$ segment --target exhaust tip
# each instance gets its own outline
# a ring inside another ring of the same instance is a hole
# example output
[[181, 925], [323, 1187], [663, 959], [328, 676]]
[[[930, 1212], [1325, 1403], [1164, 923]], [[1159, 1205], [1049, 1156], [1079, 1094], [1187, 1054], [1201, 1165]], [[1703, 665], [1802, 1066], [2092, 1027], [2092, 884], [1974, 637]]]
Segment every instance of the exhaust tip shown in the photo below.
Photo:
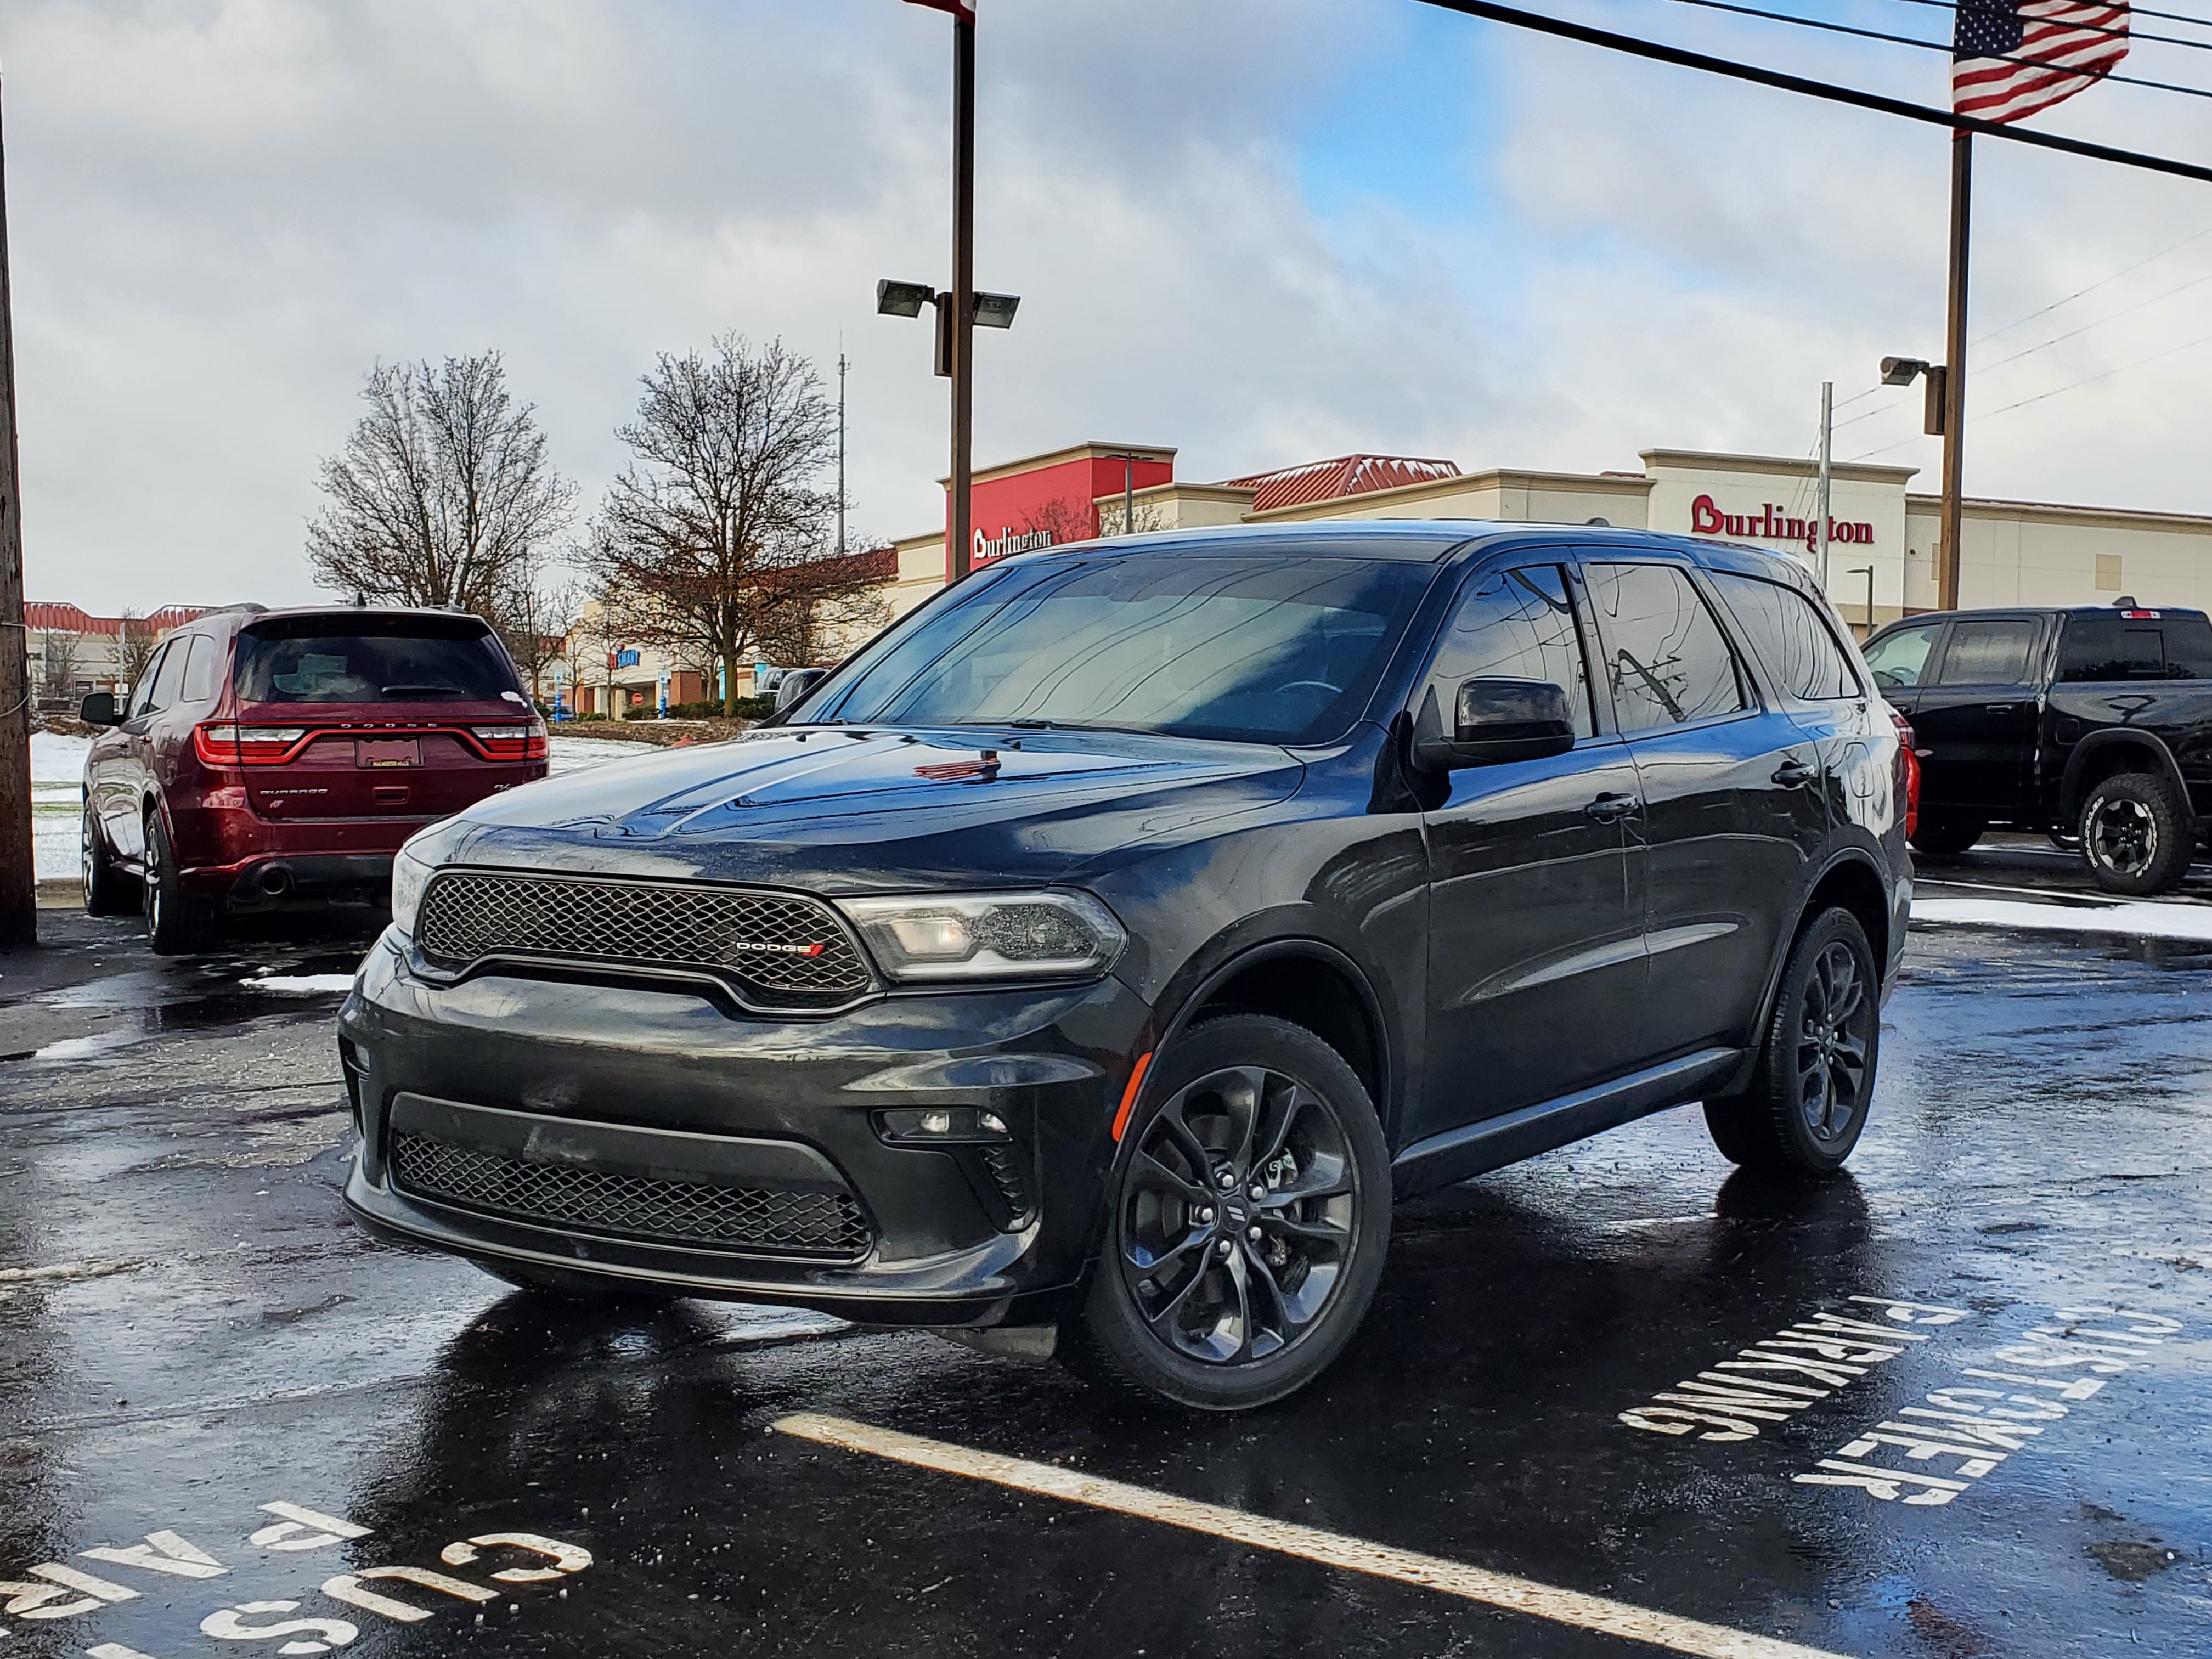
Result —
[[264, 894], [271, 897], [281, 897], [289, 893], [294, 887], [294, 878], [288, 866], [274, 864], [262, 871], [258, 878], [260, 888]]

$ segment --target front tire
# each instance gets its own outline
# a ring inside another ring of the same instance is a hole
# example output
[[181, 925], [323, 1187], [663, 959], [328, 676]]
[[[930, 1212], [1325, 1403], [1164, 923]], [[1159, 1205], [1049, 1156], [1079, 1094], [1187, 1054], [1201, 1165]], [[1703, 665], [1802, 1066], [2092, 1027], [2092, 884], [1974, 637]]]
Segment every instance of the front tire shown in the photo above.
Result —
[[217, 918], [211, 906], [185, 887], [162, 817], [157, 811], [148, 817], [146, 836], [148, 873], [143, 883], [143, 910], [149, 942], [155, 953], [161, 955], [193, 954], [210, 949], [218, 934]]
[[1741, 1095], [1706, 1101], [1704, 1110], [1713, 1140], [1724, 1157], [1747, 1169], [1826, 1177], [1839, 1172], [1863, 1132], [1876, 1079], [1880, 1026], [1880, 973], [1864, 930], [1850, 911], [1831, 907], [1805, 927], [1792, 948], [1748, 1088]]
[[81, 879], [84, 908], [88, 915], [98, 916], [127, 915], [143, 908], [143, 893], [139, 883], [118, 868], [107, 848], [96, 814], [88, 804], [83, 814], [81, 839]]
[[2093, 787], [2083, 804], [2080, 823], [2081, 846], [2096, 882], [2107, 891], [2142, 897], [2171, 890], [2183, 881], [2195, 849], [2195, 836], [2184, 801], [2167, 778], [2152, 772], [2125, 772], [2107, 778]]
[[1310, 1031], [1277, 1018], [1240, 1013], [1197, 1025], [1162, 1057], [1109, 1176], [1107, 1233], [1083, 1313], [1062, 1353], [1078, 1372], [1150, 1403], [1214, 1413], [1248, 1410], [1283, 1398], [1309, 1384], [1340, 1354], [1370, 1305], [1388, 1250], [1392, 1194], [1389, 1153], [1372, 1101], [1343, 1056]]

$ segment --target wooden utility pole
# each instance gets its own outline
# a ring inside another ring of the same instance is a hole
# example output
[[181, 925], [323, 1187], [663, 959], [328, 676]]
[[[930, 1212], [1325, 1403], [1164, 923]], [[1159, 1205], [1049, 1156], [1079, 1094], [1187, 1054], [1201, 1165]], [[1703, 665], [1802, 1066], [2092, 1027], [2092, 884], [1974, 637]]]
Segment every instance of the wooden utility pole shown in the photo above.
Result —
[[1942, 506], [1936, 558], [1937, 608], [1948, 611], [1959, 607], [1967, 343], [1967, 312], [1972, 156], [1972, 134], [1962, 131], [1954, 132], [1945, 378], [1943, 388]]
[[36, 885], [29, 760], [30, 705], [20, 506], [20, 469], [12, 329], [12, 301], [6, 228], [4, 139], [0, 141], [0, 945], [18, 946], [37, 942]]
[[975, 21], [972, 6], [953, 8], [955, 92], [954, 155], [954, 239], [951, 303], [951, 489], [950, 579], [957, 582], [970, 573], [972, 550], [972, 451], [974, 396], [972, 353], [975, 321]]

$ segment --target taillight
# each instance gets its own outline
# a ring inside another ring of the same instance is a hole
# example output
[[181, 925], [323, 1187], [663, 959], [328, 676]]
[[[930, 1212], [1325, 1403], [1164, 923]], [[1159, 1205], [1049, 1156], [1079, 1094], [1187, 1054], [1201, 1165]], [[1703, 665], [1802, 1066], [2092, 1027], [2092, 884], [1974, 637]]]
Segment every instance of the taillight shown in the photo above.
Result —
[[204, 724], [194, 727], [193, 740], [196, 757], [205, 765], [215, 767], [276, 763], [288, 759], [297, 744], [308, 735], [306, 729], [239, 725], [225, 722]]
[[549, 754], [548, 730], [542, 720], [534, 719], [526, 725], [476, 726], [469, 730], [488, 759], [504, 761], [544, 759]]
[[1912, 728], [1901, 714], [1892, 709], [1891, 715], [1899, 739], [1900, 792], [1905, 799], [1905, 828], [1908, 839], [1916, 834], [1918, 802], [1921, 783], [1921, 764], [1916, 751], [1916, 739]]

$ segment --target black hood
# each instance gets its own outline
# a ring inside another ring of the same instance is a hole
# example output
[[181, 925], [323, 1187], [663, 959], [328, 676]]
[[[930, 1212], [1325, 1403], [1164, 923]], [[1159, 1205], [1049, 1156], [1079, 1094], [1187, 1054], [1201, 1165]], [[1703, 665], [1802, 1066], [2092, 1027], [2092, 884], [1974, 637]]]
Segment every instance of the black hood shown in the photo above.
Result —
[[1061, 879], [1087, 860], [1155, 837], [1178, 836], [1218, 818], [1286, 799], [1297, 791], [1304, 768], [1279, 746], [1193, 740], [1135, 733], [866, 727], [767, 728], [724, 742], [620, 761], [494, 796], [464, 815], [470, 831], [444, 851], [447, 861], [510, 867], [802, 886], [823, 893], [1043, 883]]

